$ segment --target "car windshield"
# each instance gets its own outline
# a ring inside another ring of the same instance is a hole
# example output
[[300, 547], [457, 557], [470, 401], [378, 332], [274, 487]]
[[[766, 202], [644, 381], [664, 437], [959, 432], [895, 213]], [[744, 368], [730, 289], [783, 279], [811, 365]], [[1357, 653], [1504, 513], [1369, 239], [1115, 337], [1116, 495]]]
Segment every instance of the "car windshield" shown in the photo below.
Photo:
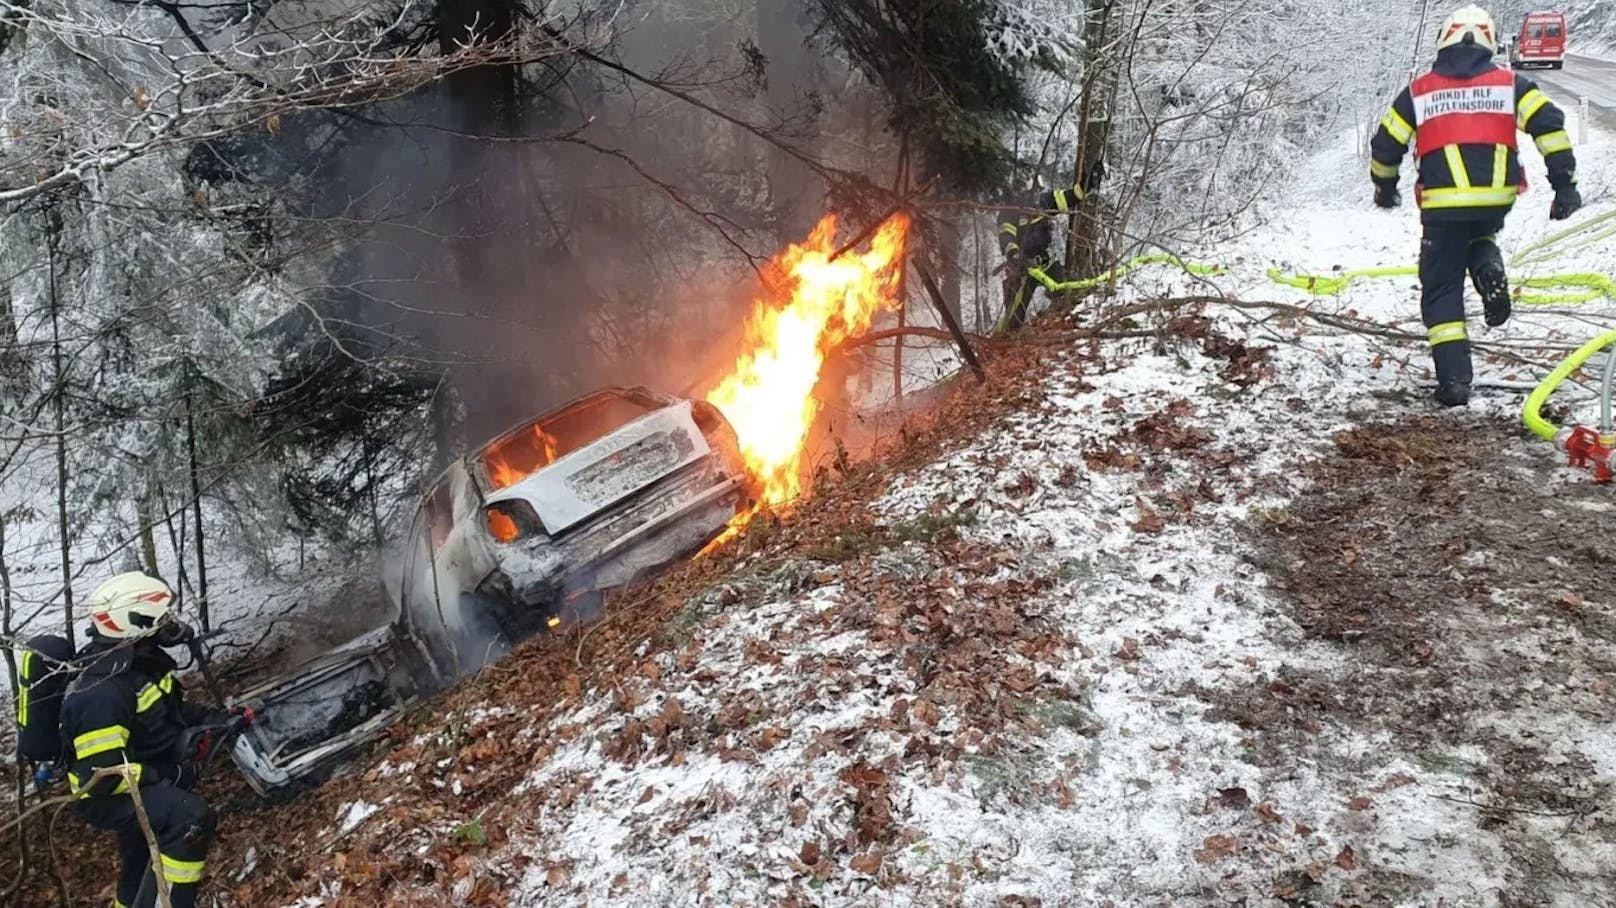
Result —
[[485, 447], [480, 458], [485, 486], [490, 491], [507, 487], [536, 472], [549, 464], [658, 408], [660, 404], [651, 399], [632, 397], [616, 391], [608, 391], [591, 397], [513, 430]]

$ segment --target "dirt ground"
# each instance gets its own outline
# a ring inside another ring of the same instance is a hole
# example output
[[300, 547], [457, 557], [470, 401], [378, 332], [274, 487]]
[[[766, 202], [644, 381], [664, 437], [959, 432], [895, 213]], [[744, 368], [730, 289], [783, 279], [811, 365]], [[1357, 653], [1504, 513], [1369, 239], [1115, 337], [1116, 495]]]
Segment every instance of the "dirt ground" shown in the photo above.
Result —
[[[1479, 420], [1422, 417], [1339, 433], [1332, 454], [1305, 467], [1314, 490], [1254, 522], [1249, 533], [1256, 563], [1285, 592], [1307, 641], [1341, 654], [1328, 670], [1304, 669], [1218, 703], [1217, 708], [1253, 732], [1248, 745], [1278, 768], [1354, 758], [1329, 749], [1327, 729], [1344, 726], [1393, 750], [1416, 755], [1421, 769], [1462, 783], [1441, 798], [1475, 814], [1475, 828], [1490, 830], [1503, 846], [1491, 855], [1505, 884], [1478, 897], [1503, 906], [1616, 905], [1616, 820], [1609, 783], [1616, 759], [1591, 731], [1606, 730], [1616, 716], [1616, 596], [1611, 524], [1616, 492], [1568, 469], [1549, 445], [1526, 442], [1517, 428]], [[1364, 904], [1417, 904], [1429, 881], [1389, 873], [1363, 880]], [[1439, 829], [1412, 847], [1455, 850], [1475, 847], [1449, 830]]]

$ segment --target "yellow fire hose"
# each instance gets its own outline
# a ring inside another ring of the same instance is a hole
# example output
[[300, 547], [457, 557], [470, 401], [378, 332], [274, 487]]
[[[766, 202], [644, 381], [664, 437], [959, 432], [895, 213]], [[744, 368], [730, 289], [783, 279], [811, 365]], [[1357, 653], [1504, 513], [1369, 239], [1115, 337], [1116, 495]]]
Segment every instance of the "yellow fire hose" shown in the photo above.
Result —
[[1581, 368], [1595, 353], [1616, 341], [1616, 329], [1597, 336], [1577, 349], [1547, 376], [1528, 396], [1523, 409], [1523, 421], [1528, 429], [1545, 440], [1554, 441], [1558, 430], [1541, 416], [1541, 406], [1557, 388], [1574, 372]]
[[1191, 274], [1202, 276], [1224, 273], [1226, 269], [1221, 266], [1187, 262], [1175, 255], [1158, 253], [1138, 256], [1094, 277], [1078, 280], [1061, 282], [1057, 281], [1041, 268], [1033, 267], [1028, 269], [1028, 275], [1041, 284], [1050, 292], [1068, 292], [1094, 288], [1110, 282], [1140, 267], [1153, 264], [1169, 264], [1174, 265]]
[[[1604, 297], [1616, 300], [1616, 281], [1605, 275], [1597, 273], [1570, 273], [1565, 274], [1527, 277], [1517, 280], [1514, 301], [1524, 305], [1549, 305], [1587, 302]], [[1273, 282], [1303, 290], [1315, 296], [1332, 296], [1340, 293], [1355, 280], [1366, 278], [1412, 276], [1417, 274], [1416, 266], [1392, 266], [1350, 270], [1331, 275], [1287, 274], [1276, 268], [1269, 268], [1268, 276]], [[1583, 291], [1567, 293], [1536, 293], [1520, 292], [1522, 288], [1550, 289], [1564, 287], [1582, 287]]]

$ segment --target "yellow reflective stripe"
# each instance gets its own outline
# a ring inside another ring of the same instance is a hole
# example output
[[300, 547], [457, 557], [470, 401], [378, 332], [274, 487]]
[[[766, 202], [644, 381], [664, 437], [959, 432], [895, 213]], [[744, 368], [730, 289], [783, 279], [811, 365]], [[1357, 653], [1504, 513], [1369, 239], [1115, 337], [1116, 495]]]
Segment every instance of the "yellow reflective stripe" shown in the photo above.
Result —
[[164, 695], [173, 692], [176, 683], [172, 673], [167, 673], [155, 682], [147, 685], [137, 694], [137, 713], [143, 713], [159, 702]]
[[1421, 192], [1421, 208], [1495, 207], [1513, 204], [1517, 194], [1513, 187], [1499, 188], [1483, 187], [1477, 188], [1459, 187], [1425, 189]]
[[1017, 235], [1018, 232], [1016, 224], [1007, 222], [1000, 225], [1000, 232], [1007, 234], [1013, 237]]
[[194, 861], [181, 860], [165, 854], [160, 854], [160, 862], [164, 876], [170, 884], [181, 885], [195, 884], [201, 881], [205, 862], [200, 860]]
[[1507, 168], [1507, 161], [1508, 147], [1501, 144], [1496, 146], [1495, 145], [1491, 186], [1495, 188], [1503, 187]]
[[1432, 347], [1447, 343], [1467, 340], [1468, 336], [1465, 322], [1461, 321], [1437, 324], [1428, 329], [1429, 343]]
[[1449, 145], [1444, 148], [1446, 160], [1456, 188], [1468, 189], [1472, 186], [1468, 172], [1458, 145]]
[[28, 721], [30, 692], [29, 687], [33, 657], [33, 652], [29, 650], [23, 650], [19, 672], [19, 680], [17, 702], [17, 722], [20, 727], [27, 727]]
[[1388, 164], [1372, 159], [1370, 164], [1370, 168], [1372, 176], [1382, 178], [1396, 178], [1399, 174], [1399, 166], [1392, 164]]
[[1517, 104], [1517, 121], [1520, 129], [1525, 130], [1527, 124], [1536, 113], [1544, 106], [1550, 102], [1547, 96], [1537, 88], [1533, 88], [1523, 95]]
[[1388, 132], [1394, 140], [1401, 144], [1406, 145], [1414, 135], [1414, 128], [1393, 108], [1389, 110], [1380, 123]]
[[130, 730], [121, 724], [92, 730], [77, 736], [73, 741], [76, 758], [83, 759], [101, 753], [122, 748], [127, 745], [130, 738]]
[[[70, 792], [77, 798], [84, 799], [92, 796], [88, 790], [81, 788], [79, 778], [76, 773], [69, 771], [67, 777]], [[143, 764], [142, 763], [121, 764], [129, 767], [137, 786], [143, 777]], [[120, 776], [116, 787], [109, 794], [114, 795], [127, 793], [130, 789], [129, 780]]]
[[[111, 794], [115, 795], [127, 793], [130, 789], [129, 779], [124, 777], [120, 776], [117, 786], [113, 790]], [[143, 764], [127, 764], [131, 769], [131, 773], [137, 786], [143, 774]]]
[[1085, 194], [1080, 186], [1074, 186], [1070, 189], [1057, 191], [1053, 193], [1057, 209], [1064, 213], [1070, 211], [1074, 199], [1079, 203], [1085, 198]]
[[1567, 130], [1562, 129], [1550, 132], [1535, 138], [1535, 143], [1540, 153], [1547, 155], [1572, 149], [1572, 142]]
[[163, 695], [163, 691], [153, 684], [147, 684], [139, 693], [137, 697], [136, 713], [143, 713], [159, 702]]

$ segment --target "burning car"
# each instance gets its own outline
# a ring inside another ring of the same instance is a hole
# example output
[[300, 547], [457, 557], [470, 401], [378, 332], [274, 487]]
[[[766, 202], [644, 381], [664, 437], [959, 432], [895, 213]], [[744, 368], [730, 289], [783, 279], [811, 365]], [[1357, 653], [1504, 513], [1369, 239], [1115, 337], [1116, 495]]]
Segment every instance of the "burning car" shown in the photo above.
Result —
[[384, 580], [398, 613], [391, 623], [233, 698], [259, 707], [259, 720], [236, 741], [233, 758], [260, 795], [320, 777], [423, 699], [497, 658], [516, 643], [540, 631], [588, 620], [598, 612], [603, 594], [689, 556], [718, 537], [758, 494], [745, 466], [733, 429], [716, 407], [705, 401], [673, 398], [641, 388], [607, 388], [521, 424], [454, 462], [431, 484], [415, 514], [401, 554]]

